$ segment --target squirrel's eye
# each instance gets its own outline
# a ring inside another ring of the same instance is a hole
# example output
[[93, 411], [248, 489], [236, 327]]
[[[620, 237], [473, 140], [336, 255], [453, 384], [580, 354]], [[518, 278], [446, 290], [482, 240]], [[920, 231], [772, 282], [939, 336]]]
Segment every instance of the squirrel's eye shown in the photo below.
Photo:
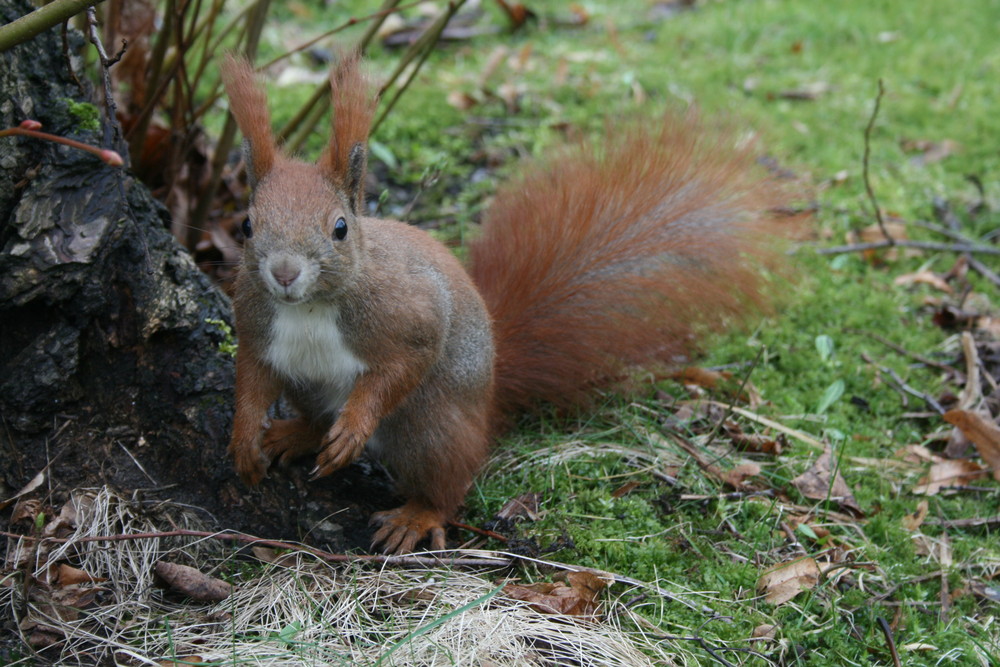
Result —
[[348, 226], [346, 221], [344, 217], [340, 217], [335, 221], [334, 231], [334, 235], [337, 240], [342, 240], [347, 236]]
[[253, 230], [251, 222], [249, 218], [248, 218], [243, 221], [241, 228], [243, 234], [246, 239], [252, 238], [253, 234]]

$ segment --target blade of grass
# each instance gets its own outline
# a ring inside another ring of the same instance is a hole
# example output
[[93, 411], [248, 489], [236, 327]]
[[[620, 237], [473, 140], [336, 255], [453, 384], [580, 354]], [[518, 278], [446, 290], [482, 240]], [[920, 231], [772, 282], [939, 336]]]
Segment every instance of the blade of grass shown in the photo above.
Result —
[[383, 654], [379, 658], [375, 663], [375, 667], [382, 665], [397, 650], [414, 639], [426, 633], [451, 619], [460, 615], [468, 610], [482, 605], [500, 592], [505, 586], [501, 585], [482, 596], [423, 626], [411, 632], [404, 637]]

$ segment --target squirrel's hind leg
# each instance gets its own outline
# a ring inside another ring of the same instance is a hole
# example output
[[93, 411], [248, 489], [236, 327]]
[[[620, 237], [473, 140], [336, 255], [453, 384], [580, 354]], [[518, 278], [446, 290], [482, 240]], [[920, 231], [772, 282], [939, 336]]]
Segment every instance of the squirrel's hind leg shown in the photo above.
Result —
[[314, 453], [319, 449], [325, 430], [317, 427], [304, 418], [299, 417], [294, 419], [272, 420], [270, 426], [264, 433], [262, 448], [265, 454], [273, 463], [277, 458], [282, 465], [296, 458]]
[[380, 525], [373, 538], [373, 547], [386, 552], [401, 553], [412, 551], [422, 539], [429, 536], [432, 549], [445, 549], [445, 525], [456, 514], [475, 476], [488, 454], [489, 433], [488, 424], [488, 394], [458, 404], [438, 401], [432, 410], [417, 399], [386, 420], [376, 434], [379, 456], [395, 478], [397, 489], [408, 501], [399, 508], [374, 514], [371, 522]]

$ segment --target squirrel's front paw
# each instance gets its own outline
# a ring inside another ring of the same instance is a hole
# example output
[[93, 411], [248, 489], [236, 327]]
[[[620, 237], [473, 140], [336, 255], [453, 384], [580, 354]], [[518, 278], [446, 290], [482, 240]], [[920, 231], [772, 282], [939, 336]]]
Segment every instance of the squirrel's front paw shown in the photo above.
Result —
[[258, 443], [238, 443], [234, 441], [229, 444], [229, 453], [233, 457], [235, 469], [245, 485], [252, 486], [258, 484], [266, 475], [270, 461]]
[[324, 437], [321, 445], [322, 450], [317, 457], [316, 467], [312, 470], [310, 479], [315, 480], [348, 465], [359, 458], [371, 433], [363, 433], [351, 428], [342, 416], [330, 429]]

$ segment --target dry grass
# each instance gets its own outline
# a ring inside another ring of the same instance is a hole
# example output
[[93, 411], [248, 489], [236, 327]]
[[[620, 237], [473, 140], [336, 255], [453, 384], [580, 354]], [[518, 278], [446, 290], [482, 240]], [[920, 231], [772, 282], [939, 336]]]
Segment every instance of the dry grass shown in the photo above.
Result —
[[[361, 664], [418, 665], [678, 665], [699, 663], [692, 642], [669, 640], [638, 616], [625, 600], [650, 605], [650, 589], [627, 588], [605, 596], [598, 620], [537, 612], [531, 605], [505, 596], [501, 587], [517, 577], [509, 571], [470, 572], [444, 568], [395, 569], [362, 564], [335, 566], [303, 553], [284, 556], [270, 565], [248, 560], [210, 540], [147, 538], [115, 542], [81, 541], [85, 537], [154, 532], [191, 524], [191, 515], [174, 506], [147, 507], [101, 489], [78, 493], [49, 528], [73, 527], [63, 543], [9, 541], [0, 605], [18, 621], [24, 642], [40, 648], [36, 658], [61, 664], [166, 664], [185, 659], [196, 664], [315, 665]], [[226, 571], [236, 590], [228, 599], [216, 604], [190, 602], [157, 586], [153, 573], [155, 563], [162, 559], [194, 565], [204, 572]], [[71, 563], [98, 581], [63, 585], [51, 573], [59, 563]]]

